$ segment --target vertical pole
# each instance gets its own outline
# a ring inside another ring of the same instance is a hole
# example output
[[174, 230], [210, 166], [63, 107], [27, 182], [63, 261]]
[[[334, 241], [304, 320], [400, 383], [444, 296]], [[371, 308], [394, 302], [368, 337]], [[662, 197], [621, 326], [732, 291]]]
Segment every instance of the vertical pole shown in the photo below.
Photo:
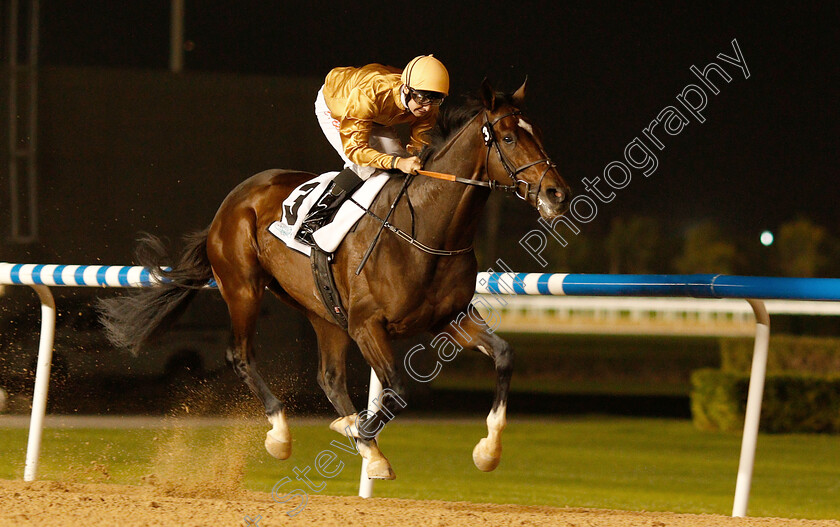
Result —
[[[372, 368], [371, 369], [370, 381], [369, 385], [368, 410], [375, 413], [379, 408], [375, 401], [379, 399], [382, 391], [382, 386], [380, 381]], [[372, 497], [373, 480], [367, 477], [367, 467], [368, 463], [367, 459], [363, 458], [360, 477], [359, 492], [359, 497], [368, 498]]]
[[34, 481], [37, 473], [44, 419], [45, 417], [51, 365], [55, 327], [55, 304], [54, 299], [48, 287], [41, 285], [32, 285], [41, 300], [41, 331], [35, 385], [34, 389], [24, 476], [24, 481]]
[[184, 35], [184, 0], [171, 0], [170, 31], [170, 70], [174, 73], [180, 73], [183, 69], [183, 59], [184, 51], [183, 47]]
[[763, 301], [747, 299], [755, 314], [756, 320], [756, 332], [746, 411], [745, 421], [733, 509], [732, 517], [742, 517], [746, 516], [750, 494], [759, 427], [761, 406], [764, 387], [768, 354], [770, 330], [770, 319]]

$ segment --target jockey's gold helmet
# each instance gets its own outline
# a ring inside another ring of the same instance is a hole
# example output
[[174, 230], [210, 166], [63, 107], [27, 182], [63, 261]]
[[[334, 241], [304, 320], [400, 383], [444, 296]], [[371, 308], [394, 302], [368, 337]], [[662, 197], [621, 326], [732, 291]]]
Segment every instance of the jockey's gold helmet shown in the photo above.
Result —
[[403, 71], [401, 79], [403, 84], [411, 89], [427, 92], [436, 92], [444, 95], [448, 95], [449, 89], [449, 75], [447, 70], [443, 64], [431, 54], [416, 57], [409, 62]]

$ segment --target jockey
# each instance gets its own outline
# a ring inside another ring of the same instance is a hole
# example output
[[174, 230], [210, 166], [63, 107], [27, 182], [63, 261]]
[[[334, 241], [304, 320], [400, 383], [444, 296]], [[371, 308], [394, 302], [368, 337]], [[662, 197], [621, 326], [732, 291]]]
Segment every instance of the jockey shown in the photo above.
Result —
[[[307, 238], [322, 225], [328, 210], [334, 209], [378, 169], [389, 170], [397, 169], [407, 174], [415, 173], [423, 166], [417, 155], [429, 141], [426, 134], [433, 126], [438, 114], [438, 107], [449, 92], [449, 75], [443, 64], [431, 55], [421, 55], [410, 61], [404, 70], [378, 64], [370, 64], [359, 68], [339, 67], [330, 71], [315, 100], [315, 113], [323, 132], [344, 161], [344, 170], [335, 177], [329, 189], [314, 206], [300, 227], [300, 237]], [[405, 152], [392, 125], [410, 123], [411, 132], [407, 158], [399, 154]]]

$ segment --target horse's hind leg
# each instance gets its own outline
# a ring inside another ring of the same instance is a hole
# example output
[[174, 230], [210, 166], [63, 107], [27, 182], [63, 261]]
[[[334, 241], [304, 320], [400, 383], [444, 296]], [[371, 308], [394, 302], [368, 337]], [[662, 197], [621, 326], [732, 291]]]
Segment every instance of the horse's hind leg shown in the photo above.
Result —
[[502, 452], [501, 435], [506, 425], [506, 409], [510, 383], [513, 367], [513, 351], [510, 345], [504, 340], [492, 333], [488, 325], [475, 314], [478, 322], [472, 316], [468, 317], [462, 315], [450, 324], [447, 328], [458, 326], [458, 330], [454, 331], [453, 337], [459, 345], [479, 351], [487, 355], [494, 360], [497, 377], [495, 396], [492, 408], [486, 420], [488, 431], [487, 437], [481, 439], [473, 450], [473, 460], [476, 467], [483, 471], [492, 471], [497, 467], [500, 461]]
[[243, 284], [238, 287], [232, 287], [230, 280], [225, 284], [216, 277], [228, 307], [231, 319], [232, 341], [227, 351], [227, 359], [240, 379], [247, 385], [263, 404], [267, 418], [273, 427], [266, 435], [265, 448], [274, 457], [281, 460], [286, 459], [291, 455], [291, 437], [286, 419], [284, 406], [269, 389], [257, 370], [253, 345], [253, 341], [260, 304], [265, 286], [258, 284]]

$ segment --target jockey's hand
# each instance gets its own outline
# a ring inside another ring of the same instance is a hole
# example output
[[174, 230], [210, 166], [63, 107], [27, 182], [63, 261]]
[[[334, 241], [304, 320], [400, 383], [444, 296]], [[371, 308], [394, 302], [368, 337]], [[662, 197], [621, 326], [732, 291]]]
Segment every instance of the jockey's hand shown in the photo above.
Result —
[[396, 168], [402, 172], [408, 174], [416, 174], [418, 170], [422, 169], [422, 164], [420, 160], [416, 155], [411, 157], [403, 158], [402, 157], [397, 160], [395, 164]]

